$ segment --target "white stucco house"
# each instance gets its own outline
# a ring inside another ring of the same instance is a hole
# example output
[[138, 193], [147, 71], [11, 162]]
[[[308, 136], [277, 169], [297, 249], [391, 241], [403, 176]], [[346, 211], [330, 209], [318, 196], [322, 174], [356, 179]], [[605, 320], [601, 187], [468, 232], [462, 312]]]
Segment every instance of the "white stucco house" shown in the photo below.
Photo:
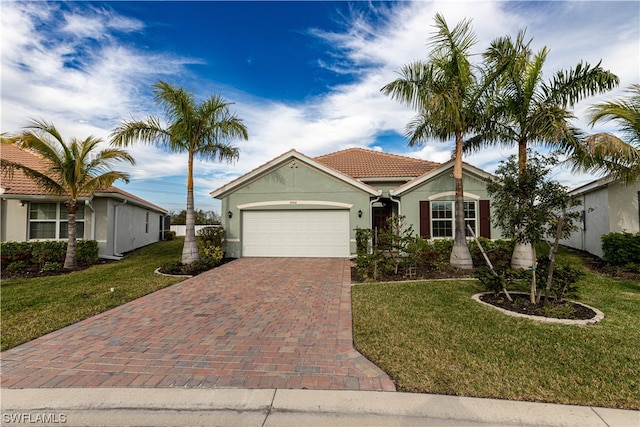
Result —
[[[164, 231], [169, 229], [166, 210], [118, 188], [112, 186], [92, 195], [87, 195], [80, 198], [81, 203], [77, 216], [77, 235], [79, 239], [97, 240], [99, 249], [99, 256], [103, 258], [118, 258], [127, 252], [163, 239]], [[67, 240], [67, 216], [65, 198], [48, 194], [20, 171], [16, 171], [11, 175], [2, 175], [0, 183], [0, 241], [59, 240]], [[44, 160], [36, 154], [13, 145], [2, 145], [0, 153], [1, 158], [17, 162], [38, 170], [45, 171]]]
[[563, 245], [588, 252], [599, 257], [603, 256], [601, 236], [611, 232], [625, 232], [636, 233], [640, 232], [640, 211], [639, 207], [640, 191], [640, 180], [630, 185], [624, 186], [610, 176], [608, 176], [588, 183], [571, 191], [570, 194], [578, 197], [581, 202], [582, 220], [578, 225], [579, 229], [571, 235], [569, 239], [561, 241]]

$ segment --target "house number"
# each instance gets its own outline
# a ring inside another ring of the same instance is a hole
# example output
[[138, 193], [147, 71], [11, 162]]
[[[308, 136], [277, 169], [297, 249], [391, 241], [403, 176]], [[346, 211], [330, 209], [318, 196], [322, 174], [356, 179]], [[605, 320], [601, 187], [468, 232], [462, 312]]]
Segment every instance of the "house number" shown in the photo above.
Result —
[[293, 200], [289, 202], [291, 203], [289, 204], [297, 204], [297, 201]]

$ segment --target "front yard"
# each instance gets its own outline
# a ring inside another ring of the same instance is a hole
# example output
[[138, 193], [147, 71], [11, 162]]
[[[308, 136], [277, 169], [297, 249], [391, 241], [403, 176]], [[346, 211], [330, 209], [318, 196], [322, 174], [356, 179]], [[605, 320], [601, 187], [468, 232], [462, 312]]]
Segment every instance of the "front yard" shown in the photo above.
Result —
[[354, 341], [358, 350], [388, 373], [400, 391], [456, 395], [634, 409], [640, 409], [640, 283], [636, 281], [611, 279], [590, 272], [580, 281], [581, 301], [605, 312], [605, 320], [587, 327], [547, 324], [511, 317], [473, 301], [470, 296], [482, 290], [477, 281], [425, 281], [406, 283], [361, 284], [353, 286]]
[[183, 239], [160, 242], [140, 249], [128, 255], [121, 261], [94, 266], [87, 269], [63, 275], [26, 279], [3, 280], [0, 289], [1, 319], [1, 347], [3, 351], [109, 309], [185, 279], [182, 278], [167, 277], [154, 274], [154, 270], [162, 264], [178, 258], [182, 247]]

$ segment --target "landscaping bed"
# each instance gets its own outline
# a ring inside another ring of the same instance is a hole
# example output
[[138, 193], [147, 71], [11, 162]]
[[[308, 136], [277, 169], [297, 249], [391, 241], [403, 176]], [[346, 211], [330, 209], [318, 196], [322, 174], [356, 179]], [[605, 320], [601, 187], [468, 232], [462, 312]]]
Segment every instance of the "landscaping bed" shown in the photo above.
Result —
[[558, 319], [585, 320], [593, 319], [596, 315], [595, 311], [577, 302], [565, 300], [559, 301], [553, 301], [550, 305], [536, 304], [531, 304], [528, 294], [510, 293], [513, 301], [509, 301], [504, 295], [495, 295], [489, 293], [479, 296], [480, 300], [484, 302], [509, 311], [526, 315], [556, 318]]

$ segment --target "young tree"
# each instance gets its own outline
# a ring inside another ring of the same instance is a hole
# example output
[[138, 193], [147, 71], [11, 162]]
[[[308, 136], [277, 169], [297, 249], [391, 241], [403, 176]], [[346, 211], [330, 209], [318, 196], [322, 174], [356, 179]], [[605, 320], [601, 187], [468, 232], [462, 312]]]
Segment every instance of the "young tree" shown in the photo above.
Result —
[[22, 170], [27, 177], [32, 179], [42, 188], [51, 194], [65, 197], [68, 215], [68, 243], [64, 266], [65, 270], [77, 268], [76, 251], [76, 216], [79, 206], [79, 197], [89, 196], [99, 190], [109, 188], [118, 178], [128, 182], [128, 174], [110, 169], [115, 162], [125, 161], [134, 166], [135, 160], [125, 151], [113, 148], [97, 151], [102, 140], [91, 136], [81, 141], [73, 137], [66, 143], [53, 124], [40, 120], [32, 120], [25, 130], [12, 137], [3, 137], [2, 143], [15, 143], [40, 155], [47, 166], [46, 171], [42, 172], [18, 163], [3, 160], [2, 170]]
[[640, 84], [634, 84], [626, 90], [628, 96], [621, 99], [616, 99], [594, 105], [589, 109], [591, 126], [601, 122], [607, 122], [612, 121], [616, 123], [621, 134], [621, 138], [608, 133], [597, 133], [588, 137], [585, 144], [576, 146], [570, 159], [574, 164], [576, 170], [584, 170], [589, 172], [610, 174], [625, 184], [632, 184], [640, 178]]
[[158, 118], [150, 117], [145, 120], [123, 120], [112, 133], [111, 144], [118, 146], [127, 146], [137, 141], [148, 144], [155, 144], [172, 152], [187, 153], [187, 177], [186, 232], [182, 255], [182, 264], [188, 264], [199, 259], [198, 248], [195, 233], [195, 213], [194, 200], [193, 165], [195, 159], [226, 161], [231, 162], [239, 157], [239, 149], [231, 145], [228, 141], [235, 138], [248, 139], [248, 132], [242, 120], [229, 111], [229, 103], [217, 94], [197, 104], [193, 94], [163, 81], [159, 81], [153, 85], [155, 101], [163, 107], [168, 124], [164, 127]]
[[[552, 271], [559, 240], [567, 237], [574, 228], [573, 224], [580, 212], [574, 209], [580, 202], [568, 195], [568, 189], [557, 182], [549, 180], [550, 168], [558, 163], [554, 157], [544, 158], [532, 155], [528, 152], [529, 159], [522, 172], [515, 156], [510, 156], [508, 160], [501, 162], [496, 171], [496, 178], [488, 182], [487, 189], [493, 200], [493, 210], [492, 214], [495, 224], [501, 228], [505, 237], [514, 238], [521, 243], [530, 244], [533, 262], [530, 302], [534, 305], [540, 301], [536, 296], [536, 244], [550, 236], [555, 238], [554, 248], [551, 253]], [[547, 295], [551, 281], [551, 277], [547, 282]]]
[[[601, 67], [599, 62], [594, 68], [587, 63], [578, 63], [573, 69], [557, 71], [547, 83], [543, 79], [543, 70], [549, 51], [545, 46], [535, 54], [530, 47], [532, 40], [525, 41], [525, 31], [521, 31], [515, 39], [510, 36], [501, 37], [493, 41], [484, 55], [486, 67], [501, 73], [502, 77], [496, 81], [491, 102], [492, 114], [485, 120], [481, 136], [472, 138], [465, 143], [464, 152], [472, 152], [483, 147], [495, 145], [511, 146], [517, 143], [518, 151], [518, 175], [524, 176], [527, 166], [527, 153], [532, 144], [543, 145], [553, 148], [570, 150], [577, 145], [583, 133], [570, 123], [575, 118], [571, 109], [576, 103], [586, 97], [609, 91], [618, 85], [619, 80], [617, 76]], [[514, 267], [525, 267], [530, 262], [524, 257], [519, 265], [518, 256], [523, 247], [517, 244]]]
[[451, 257], [451, 265], [459, 268], [468, 269], [473, 268], [472, 258], [467, 245], [464, 216], [463, 191], [462, 150], [465, 136], [477, 129], [484, 109], [479, 105], [483, 92], [489, 83], [478, 81], [474, 68], [470, 61], [471, 49], [476, 42], [469, 20], [463, 20], [451, 30], [442, 15], [436, 14], [435, 19], [436, 34], [432, 37], [430, 45], [432, 49], [427, 62], [418, 61], [404, 66], [401, 70], [401, 77], [383, 87], [382, 92], [403, 103], [416, 109], [419, 113], [407, 126], [406, 134], [409, 139], [409, 146], [425, 144], [431, 137], [445, 142], [453, 138], [455, 142], [453, 178], [455, 182], [455, 226], [454, 245]]

